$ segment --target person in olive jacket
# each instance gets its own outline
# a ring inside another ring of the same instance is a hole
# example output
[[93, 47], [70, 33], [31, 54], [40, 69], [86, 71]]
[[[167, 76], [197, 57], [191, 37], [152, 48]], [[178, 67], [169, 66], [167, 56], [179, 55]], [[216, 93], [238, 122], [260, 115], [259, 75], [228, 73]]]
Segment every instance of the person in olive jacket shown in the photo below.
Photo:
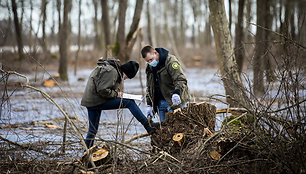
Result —
[[91, 72], [81, 101], [81, 105], [86, 107], [88, 111], [89, 123], [89, 129], [86, 137], [85, 142], [88, 148], [92, 147], [94, 143], [94, 139], [98, 130], [101, 110], [106, 110], [124, 108], [128, 108], [135, 118], [142, 124], [149, 134], [153, 134], [158, 126], [157, 123], [149, 122], [137, 105], [134, 100], [122, 98], [123, 93], [119, 89], [121, 82], [127, 78], [131, 79], [135, 76], [138, 71], [139, 66], [138, 62], [134, 61], [129, 61], [121, 66], [118, 60], [113, 59], [109, 59], [105, 60], [101, 58], [97, 61], [98, 66]]
[[169, 54], [169, 51], [163, 48], [155, 48], [155, 49], [151, 46], [146, 46], [141, 49], [141, 54], [144, 59], [148, 64], [146, 69], [147, 81], [147, 93], [146, 97], [147, 103], [147, 116], [153, 116], [157, 111], [162, 122], [165, 118], [166, 113], [175, 110], [173, 109], [184, 107], [189, 100], [189, 90], [187, 84], [187, 80], [181, 67], [180, 62], [174, 55]]

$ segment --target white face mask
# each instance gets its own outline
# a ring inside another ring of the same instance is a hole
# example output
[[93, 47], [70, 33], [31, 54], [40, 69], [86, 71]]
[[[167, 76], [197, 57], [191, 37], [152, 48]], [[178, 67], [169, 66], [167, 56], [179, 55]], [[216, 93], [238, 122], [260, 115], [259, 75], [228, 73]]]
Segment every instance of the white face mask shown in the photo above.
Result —
[[155, 67], [158, 65], [159, 61], [158, 62], [155, 58], [153, 61], [149, 63], [150, 66]]

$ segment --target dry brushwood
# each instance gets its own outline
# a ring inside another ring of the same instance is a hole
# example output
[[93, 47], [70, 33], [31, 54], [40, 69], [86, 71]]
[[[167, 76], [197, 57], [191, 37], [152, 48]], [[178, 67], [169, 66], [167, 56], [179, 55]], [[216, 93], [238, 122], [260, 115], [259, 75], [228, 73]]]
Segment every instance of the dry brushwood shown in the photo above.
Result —
[[162, 150], [172, 154], [178, 153], [182, 149], [189, 145], [193, 142], [193, 137], [202, 137], [204, 133], [204, 128], [208, 128], [213, 131], [215, 126], [216, 116], [216, 107], [210, 104], [204, 102], [202, 103], [191, 103], [186, 106], [188, 107], [178, 109], [173, 112], [166, 114], [166, 118], [161, 129], [157, 130], [156, 133], [151, 136], [151, 141], [152, 147], [158, 151]]

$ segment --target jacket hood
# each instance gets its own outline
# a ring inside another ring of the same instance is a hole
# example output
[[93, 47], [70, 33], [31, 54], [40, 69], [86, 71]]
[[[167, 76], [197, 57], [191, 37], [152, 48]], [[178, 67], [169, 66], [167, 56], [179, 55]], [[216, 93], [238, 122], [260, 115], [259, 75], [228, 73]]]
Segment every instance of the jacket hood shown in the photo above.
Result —
[[102, 58], [99, 58], [97, 62], [98, 66], [100, 66], [108, 64], [110, 65], [116, 69], [120, 77], [122, 77], [123, 74], [121, 69], [121, 65], [119, 61], [117, 59], [113, 58], [107, 58], [106, 60], [101, 57]]
[[169, 51], [163, 48], [155, 48], [155, 49], [159, 54], [159, 66], [163, 66], [165, 63], [165, 61], [169, 53]]
[[98, 59], [97, 64], [100, 66], [105, 63], [105, 61], [102, 57]]

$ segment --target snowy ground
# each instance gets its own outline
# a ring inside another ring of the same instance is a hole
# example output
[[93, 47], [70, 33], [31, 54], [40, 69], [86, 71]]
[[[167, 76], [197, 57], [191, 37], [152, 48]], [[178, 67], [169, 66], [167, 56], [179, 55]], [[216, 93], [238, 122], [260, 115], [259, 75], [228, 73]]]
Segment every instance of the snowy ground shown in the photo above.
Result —
[[[51, 142], [57, 140], [61, 140], [62, 136], [62, 129], [64, 124], [63, 117], [58, 108], [48, 100], [44, 99], [41, 94], [31, 89], [19, 89], [13, 91], [11, 87], [7, 94], [10, 96], [9, 102], [2, 106], [1, 115], [0, 127], [15, 124], [15, 128], [6, 128], [0, 129], [0, 135], [12, 141], [24, 143], [28, 143], [40, 141], [45, 142]], [[72, 70], [69, 74], [69, 80], [68, 84], [62, 85], [61, 88], [57, 87], [48, 88], [40, 85], [43, 80], [49, 78], [49, 74], [45, 73], [33, 74], [27, 74], [31, 84], [51, 95], [58, 104], [71, 116], [76, 116], [79, 118], [73, 120], [84, 136], [86, 135], [87, 127], [87, 112], [85, 107], [80, 106], [81, 97], [91, 70], [89, 68], [78, 71], [77, 76], [74, 76]], [[146, 132], [145, 130], [130, 113], [127, 109], [120, 110], [104, 111], [102, 113], [98, 135], [102, 138], [112, 140], [116, 139], [116, 133], [118, 130], [126, 132], [125, 137], [120, 136], [118, 140], [127, 139], [135, 135]], [[199, 102], [199, 97], [205, 99], [205, 96], [213, 94], [225, 94], [224, 89], [217, 69], [200, 69], [192, 68], [185, 71], [187, 78], [190, 91], [192, 96], [192, 100]], [[142, 91], [139, 74], [133, 79], [129, 79], [124, 82], [126, 93], [141, 94]], [[21, 78], [11, 74], [9, 82], [25, 81]], [[78, 136], [70, 129], [67, 139], [74, 139]], [[216, 126], [217, 130], [224, 116], [218, 115]], [[51, 124], [59, 126], [59, 129], [50, 128], [46, 128], [44, 124]], [[142, 102], [137, 102], [144, 113], [146, 104]], [[223, 109], [225, 105], [218, 103], [211, 103]], [[144, 86], [145, 84], [145, 75], [143, 71], [141, 72]], [[123, 123], [117, 130], [117, 122]], [[138, 141], [149, 141], [147, 139]], [[51, 75], [57, 72], [50, 72]]]

